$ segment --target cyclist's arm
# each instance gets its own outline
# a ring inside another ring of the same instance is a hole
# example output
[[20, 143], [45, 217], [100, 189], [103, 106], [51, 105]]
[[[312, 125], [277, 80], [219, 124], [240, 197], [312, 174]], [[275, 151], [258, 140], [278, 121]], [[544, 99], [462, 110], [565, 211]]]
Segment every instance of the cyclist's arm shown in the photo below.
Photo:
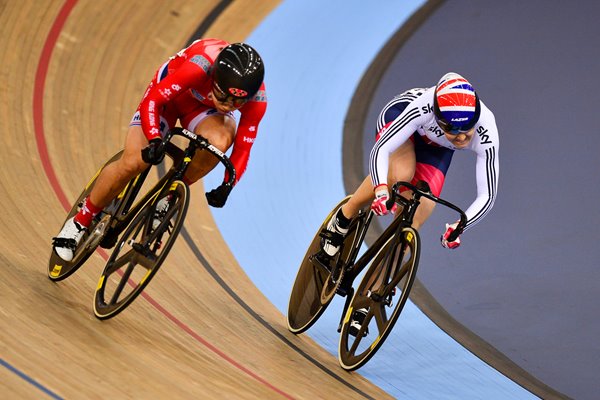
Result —
[[[240, 110], [242, 115], [238, 126], [234, 144], [230, 159], [236, 170], [236, 178], [235, 185], [241, 179], [246, 169], [250, 156], [250, 152], [257, 135], [258, 130], [258, 126], [266, 111], [267, 103], [264, 94], [264, 85], [254, 98], [250, 101]], [[228, 178], [226, 173], [225, 180]]]
[[477, 196], [475, 200], [466, 211], [468, 221], [465, 229], [465, 231], [483, 219], [493, 206], [496, 198], [497, 192], [499, 170], [498, 151], [498, 146], [492, 146], [477, 154], [476, 168]]
[[207, 73], [211, 65], [209, 64], [187, 61], [180, 66], [176, 71], [170, 74], [150, 89], [141, 103], [140, 112], [142, 129], [147, 139], [160, 138], [160, 113], [165, 105], [190, 88], [195, 86], [199, 86], [204, 80], [208, 79]]

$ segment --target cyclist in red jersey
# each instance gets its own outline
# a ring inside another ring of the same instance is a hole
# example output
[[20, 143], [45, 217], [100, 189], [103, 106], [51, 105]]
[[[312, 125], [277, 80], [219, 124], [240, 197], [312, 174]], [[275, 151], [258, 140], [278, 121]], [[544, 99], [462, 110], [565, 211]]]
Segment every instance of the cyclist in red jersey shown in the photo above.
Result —
[[[156, 165], [162, 162], [164, 155], [163, 135], [179, 121], [183, 127], [204, 137], [212, 144], [224, 152], [234, 145], [230, 158], [236, 170], [236, 184], [243, 175], [247, 165], [251, 148], [257, 135], [258, 126], [266, 111], [267, 104], [264, 80], [264, 64], [257, 51], [246, 43], [230, 43], [217, 39], [202, 39], [196, 41], [165, 62], [158, 70], [149, 85], [130, 124], [122, 157], [102, 170], [90, 194], [85, 200], [78, 214], [66, 222], [53, 244], [55, 252], [66, 261], [70, 261], [78, 244], [93, 218], [117, 196], [131, 179], [140, 173], [150, 164]], [[205, 152], [197, 152], [184, 178], [186, 184], [191, 184], [202, 178], [217, 165], [218, 160]], [[209, 204], [214, 207], [223, 207], [231, 189], [227, 186], [222, 185], [206, 194]], [[235, 110], [240, 112], [239, 123], [236, 127]]]

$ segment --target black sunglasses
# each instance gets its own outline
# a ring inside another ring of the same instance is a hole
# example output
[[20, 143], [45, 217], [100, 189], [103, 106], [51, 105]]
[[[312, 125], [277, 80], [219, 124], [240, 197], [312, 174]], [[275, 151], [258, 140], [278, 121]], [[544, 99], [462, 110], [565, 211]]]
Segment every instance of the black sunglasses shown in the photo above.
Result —
[[226, 103], [231, 102], [235, 107], [239, 107], [246, 103], [249, 100], [245, 98], [240, 98], [229, 95], [221, 90], [218, 86], [214, 85], [213, 86], [213, 92], [214, 96], [218, 101], [222, 103]]
[[435, 118], [437, 119], [436, 120], [441, 129], [445, 132], [452, 135], [457, 135], [460, 133], [465, 133], [469, 131], [473, 128], [473, 126], [463, 127], [464, 128], [457, 127], [440, 119]]

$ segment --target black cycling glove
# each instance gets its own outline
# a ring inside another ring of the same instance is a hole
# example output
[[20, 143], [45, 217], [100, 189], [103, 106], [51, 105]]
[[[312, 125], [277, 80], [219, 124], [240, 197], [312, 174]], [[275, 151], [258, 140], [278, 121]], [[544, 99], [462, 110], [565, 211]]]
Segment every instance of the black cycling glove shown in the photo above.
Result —
[[230, 193], [233, 187], [224, 183], [218, 187], [206, 193], [206, 197], [209, 205], [213, 207], [220, 208], [224, 206]]
[[157, 138], [150, 140], [149, 145], [141, 150], [143, 161], [149, 164], [155, 165], [159, 164], [163, 161], [165, 153], [164, 148], [164, 144], [161, 138]]

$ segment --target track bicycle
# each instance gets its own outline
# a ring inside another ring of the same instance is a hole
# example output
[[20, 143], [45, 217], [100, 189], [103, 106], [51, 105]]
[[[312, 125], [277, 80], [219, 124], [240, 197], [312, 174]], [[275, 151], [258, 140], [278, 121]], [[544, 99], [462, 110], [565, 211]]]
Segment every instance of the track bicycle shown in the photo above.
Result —
[[[387, 206], [389, 210], [395, 201], [401, 207], [394, 220], [364, 253], [358, 257], [374, 213], [368, 208], [361, 210], [351, 222], [348, 232], [335, 257], [328, 257], [321, 249], [321, 240], [330, 236], [326, 228], [328, 222], [342, 205], [348, 201], [350, 195], [338, 203], [323, 222], [315, 235], [299, 268], [290, 296], [287, 317], [288, 328], [292, 333], [299, 334], [310, 328], [324, 312], [336, 294], [346, 298], [338, 329], [340, 336], [338, 348], [338, 359], [342, 368], [349, 371], [359, 369], [377, 352], [393, 328], [408, 298], [416, 276], [420, 253], [420, 238], [417, 230], [411, 226], [422, 196], [457, 212], [460, 216], [459, 224], [448, 240], [453, 241], [463, 232], [467, 220], [466, 215], [459, 207], [432, 194], [426, 181], [419, 181], [416, 185], [401, 181], [393, 185]], [[399, 190], [403, 187], [412, 191], [409, 199], [400, 195]], [[355, 291], [353, 284], [360, 273], [366, 269]]]
[[[173, 166], [146, 192], [144, 184], [152, 165], [129, 182], [125, 188], [93, 221], [80, 242], [71, 261], [64, 261], [52, 250], [48, 267], [48, 277], [54, 281], [60, 281], [68, 277], [78, 270], [99, 246], [106, 249], [114, 248], [99, 279], [94, 298], [94, 313], [97, 318], [106, 319], [114, 317], [132, 303], [148, 284], [163, 263], [181, 230], [189, 204], [190, 192], [187, 184], [182, 179], [196, 151], [207, 151], [216, 157], [228, 172], [228, 180], [222, 184], [232, 186], [236, 176], [235, 169], [227, 156], [201, 136], [182, 128], [172, 128], [164, 138], [165, 154], [173, 160]], [[108, 160], [84, 188], [68, 214], [65, 221], [76, 214], [91, 191], [102, 168], [121, 157], [122, 151]], [[187, 145], [180, 147], [170, 141], [175, 136], [180, 136], [187, 140]], [[161, 199], [166, 199], [168, 205], [167, 209], [156, 210]]]

